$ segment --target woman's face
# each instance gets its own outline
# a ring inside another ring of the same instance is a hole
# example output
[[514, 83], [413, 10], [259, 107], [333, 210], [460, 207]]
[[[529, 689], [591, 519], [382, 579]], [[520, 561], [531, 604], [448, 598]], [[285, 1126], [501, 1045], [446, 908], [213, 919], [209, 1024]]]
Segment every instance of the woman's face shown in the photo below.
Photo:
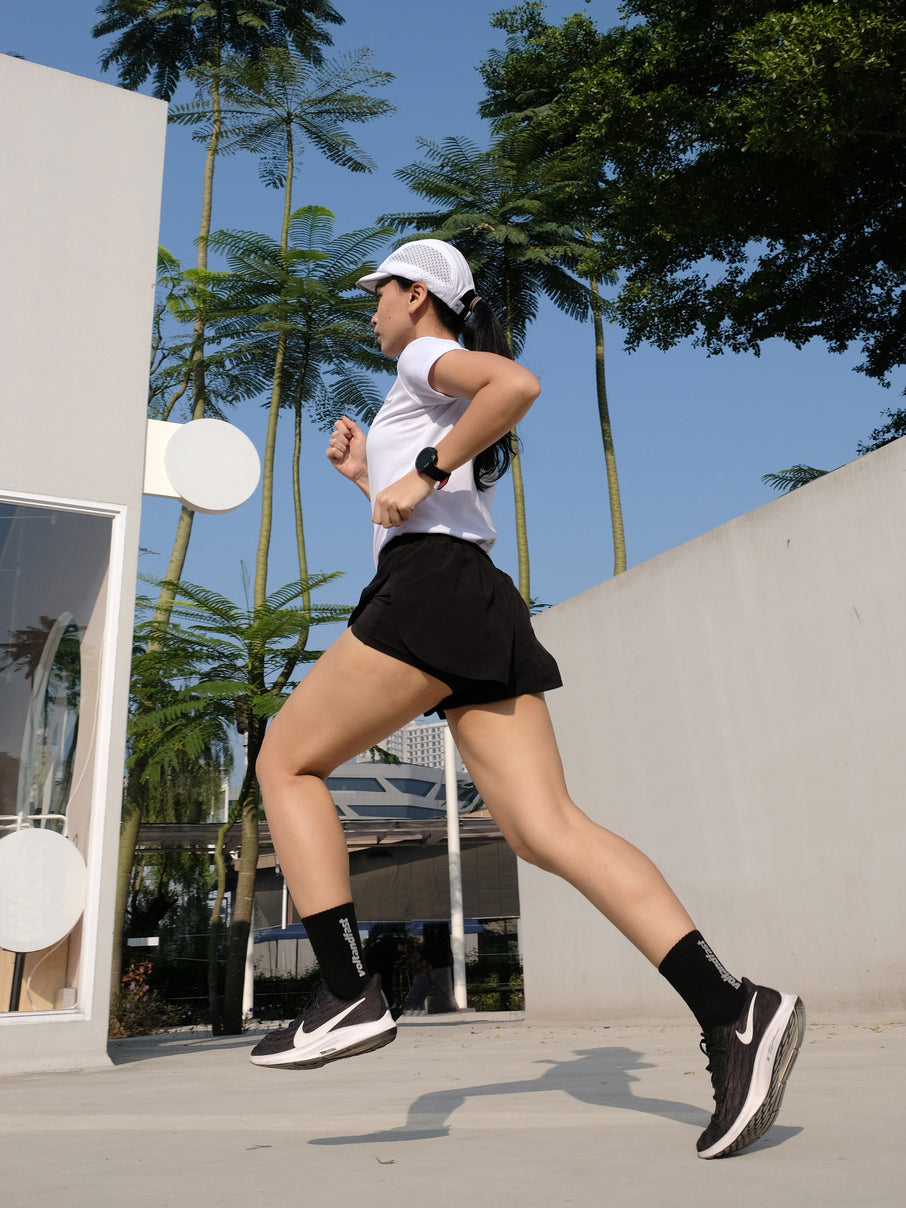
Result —
[[375, 337], [382, 352], [389, 357], [397, 357], [414, 336], [414, 330], [409, 305], [411, 291], [402, 288], [396, 280], [390, 278], [377, 287], [378, 306], [371, 320]]

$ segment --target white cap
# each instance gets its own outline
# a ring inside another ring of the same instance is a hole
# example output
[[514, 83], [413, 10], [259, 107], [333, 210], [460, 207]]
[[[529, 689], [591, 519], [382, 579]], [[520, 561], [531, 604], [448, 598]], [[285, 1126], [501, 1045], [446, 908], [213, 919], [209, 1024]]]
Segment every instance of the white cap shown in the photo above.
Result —
[[424, 283], [430, 292], [458, 314], [464, 313], [472, 298], [464, 296], [475, 292], [475, 285], [469, 265], [461, 253], [449, 243], [435, 239], [424, 239], [406, 243], [384, 260], [375, 272], [359, 279], [356, 285], [373, 294], [381, 283], [391, 277], [399, 277]]

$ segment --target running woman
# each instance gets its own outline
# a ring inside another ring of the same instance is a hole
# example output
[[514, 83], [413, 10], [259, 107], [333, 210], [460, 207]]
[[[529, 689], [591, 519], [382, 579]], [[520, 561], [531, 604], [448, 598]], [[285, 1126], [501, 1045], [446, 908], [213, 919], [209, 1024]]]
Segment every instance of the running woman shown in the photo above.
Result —
[[518, 856], [570, 881], [638, 948], [685, 1000], [701, 1027], [715, 1098], [714, 1116], [696, 1145], [700, 1157], [714, 1159], [750, 1146], [772, 1125], [805, 1028], [800, 999], [734, 976], [722, 965], [653, 863], [625, 840], [592, 822], [570, 799], [543, 693], [561, 685], [555, 660], [534, 637], [527, 609], [510, 579], [487, 556], [496, 536], [490, 513], [494, 483], [510, 465], [510, 434], [540, 392], [536, 377], [512, 360], [496, 317], [476, 291], [470, 267], [455, 247], [426, 238], [405, 244], [357, 284], [378, 297], [372, 327], [382, 353], [397, 360], [398, 375], [367, 436], [346, 416], [336, 421], [326, 456], [371, 502], [377, 574], [362, 595], [345, 632], [311, 669], [272, 722], [256, 764], [278, 860], [319, 962], [323, 982], [292, 1025], [265, 1036], [251, 1052], [252, 1063], [303, 1070], [382, 1047], [395, 1039], [396, 1029], [376, 976], [367, 975], [353, 906], [346, 843], [325, 779], [335, 768], [424, 712], [446, 716], [468, 771], [501, 832]]

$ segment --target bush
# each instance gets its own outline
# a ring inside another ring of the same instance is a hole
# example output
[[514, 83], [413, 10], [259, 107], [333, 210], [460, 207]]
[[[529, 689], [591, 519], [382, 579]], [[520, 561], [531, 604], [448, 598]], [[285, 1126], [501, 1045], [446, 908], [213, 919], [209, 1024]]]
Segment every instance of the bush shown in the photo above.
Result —
[[252, 1015], [254, 1020], [263, 1022], [289, 1020], [298, 1014], [302, 1002], [314, 989], [320, 979], [320, 972], [314, 967], [298, 975], [289, 974], [266, 976], [256, 975], [254, 986], [254, 1005]]
[[524, 1009], [523, 972], [519, 957], [514, 953], [486, 954], [480, 953], [467, 962], [466, 974], [468, 1006], [480, 1011], [520, 1011]]
[[122, 987], [111, 1012], [108, 1035], [113, 1038], [121, 1038], [154, 1034], [192, 1022], [192, 1009], [168, 1003], [159, 993], [151, 988], [148, 981], [152, 968], [151, 961], [143, 961], [132, 965], [122, 978]]

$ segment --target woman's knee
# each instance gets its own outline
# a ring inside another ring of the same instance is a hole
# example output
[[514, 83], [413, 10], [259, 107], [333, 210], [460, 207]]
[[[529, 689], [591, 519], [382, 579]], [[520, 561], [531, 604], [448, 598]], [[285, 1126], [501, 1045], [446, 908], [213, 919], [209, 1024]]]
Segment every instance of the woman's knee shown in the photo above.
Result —
[[561, 875], [570, 867], [573, 860], [585, 841], [582, 834], [583, 824], [588, 824], [588, 818], [569, 800], [563, 803], [558, 809], [541, 811], [533, 818], [531, 810], [525, 810], [515, 823], [506, 828], [505, 837], [516, 855], [524, 861], [545, 871]]
[[556, 873], [560, 871], [562, 843], [544, 827], [520, 826], [506, 836], [508, 843], [518, 858], [545, 871]]
[[323, 779], [325, 775], [316, 768], [316, 761], [298, 744], [291, 750], [269, 731], [265, 735], [255, 763], [255, 771], [262, 793], [266, 796], [269, 790], [283, 784], [296, 782], [300, 777], [313, 776]]

